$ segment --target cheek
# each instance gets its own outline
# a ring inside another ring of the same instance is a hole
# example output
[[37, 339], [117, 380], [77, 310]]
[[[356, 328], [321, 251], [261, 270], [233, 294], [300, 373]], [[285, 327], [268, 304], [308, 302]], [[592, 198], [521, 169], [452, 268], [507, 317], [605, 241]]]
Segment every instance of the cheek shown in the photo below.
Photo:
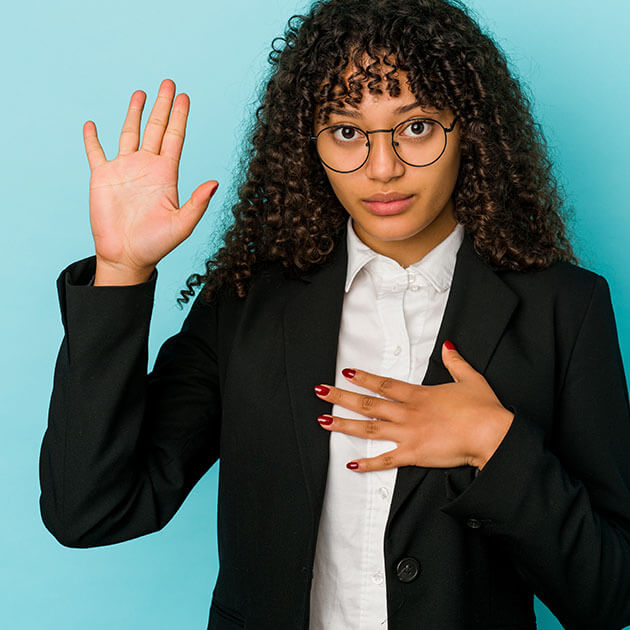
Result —
[[431, 178], [431, 187], [434, 195], [448, 199], [452, 194], [459, 172], [461, 157], [459, 151], [448, 155], [444, 155], [436, 165], [436, 169]]
[[419, 201], [424, 211], [429, 213], [438, 212], [447, 204], [452, 197], [453, 192], [458, 173], [458, 160], [456, 160], [440, 163], [435, 163], [435, 168], [417, 169], [426, 171], [428, 172], [418, 174], [415, 187], [419, 195]]
[[352, 177], [344, 176], [333, 172], [327, 171], [327, 176], [334, 193], [341, 202], [347, 199], [351, 199], [354, 194], [353, 192], [357, 187], [352, 185]]
[[416, 189], [423, 195], [432, 198], [437, 198], [441, 199], [450, 197], [458, 174], [459, 164], [457, 159], [441, 161], [432, 166], [419, 170], [424, 172], [417, 173], [416, 180]]

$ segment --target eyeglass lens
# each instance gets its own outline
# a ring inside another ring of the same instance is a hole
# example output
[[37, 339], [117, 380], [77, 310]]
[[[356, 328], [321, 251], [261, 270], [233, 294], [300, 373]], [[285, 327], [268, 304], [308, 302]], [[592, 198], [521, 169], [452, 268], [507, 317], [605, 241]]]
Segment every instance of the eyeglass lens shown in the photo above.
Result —
[[[394, 132], [395, 150], [401, 159], [414, 166], [424, 166], [432, 163], [440, 157], [446, 147], [446, 133], [444, 129], [438, 122], [424, 119], [409, 121], [397, 127]], [[364, 131], [351, 125], [338, 124], [327, 128], [318, 135], [317, 144], [317, 150], [322, 161], [331, 168], [338, 171], [350, 171], [358, 168], [366, 161], [368, 154], [368, 137]]]

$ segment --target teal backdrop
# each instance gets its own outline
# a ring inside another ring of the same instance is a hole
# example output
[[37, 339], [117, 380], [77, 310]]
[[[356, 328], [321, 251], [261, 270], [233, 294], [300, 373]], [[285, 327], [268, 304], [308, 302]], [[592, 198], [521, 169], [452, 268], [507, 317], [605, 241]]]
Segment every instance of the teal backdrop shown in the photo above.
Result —
[[[0, 312], [1, 352], [0, 529], [0, 627], [13, 630], [60, 629], [123, 630], [205, 628], [212, 589], [217, 575], [216, 522], [216, 466], [196, 486], [174, 518], [162, 531], [114, 546], [80, 550], [62, 547], [43, 527], [39, 512], [38, 453], [47, 418], [54, 363], [62, 336], [55, 280], [69, 262], [94, 254], [88, 215], [89, 170], [83, 146], [82, 125], [93, 119], [108, 159], [113, 159], [130, 95], [138, 88], [148, 93], [142, 130], [162, 79], [169, 78], [192, 99], [180, 173], [180, 199], [185, 201], [199, 184], [211, 178], [220, 181], [218, 192], [192, 236], [161, 262], [150, 335], [150, 366], [163, 340], [178, 331], [188, 308], [179, 311], [175, 301], [189, 273], [200, 270], [219, 219], [229, 201], [245, 120], [254, 114], [256, 91], [265, 70], [272, 39], [281, 34], [290, 15], [305, 11], [309, 3], [296, 0], [166, 1], [129, 0], [36, 2], [7, 4], [0, 24], [2, 149], [0, 153], [3, 198], [0, 279], [4, 287]], [[630, 3], [625, 0], [470, 0], [479, 20], [506, 52], [513, 70], [529, 87], [535, 111], [549, 141], [558, 176], [575, 211], [573, 242], [584, 266], [606, 276], [611, 289], [625, 365], [630, 358], [630, 230], [628, 190], [630, 124], [628, 120], [630, 37]], [[539, 600], [535, 601], [540, 628], [550, 630], [561, 626]]]

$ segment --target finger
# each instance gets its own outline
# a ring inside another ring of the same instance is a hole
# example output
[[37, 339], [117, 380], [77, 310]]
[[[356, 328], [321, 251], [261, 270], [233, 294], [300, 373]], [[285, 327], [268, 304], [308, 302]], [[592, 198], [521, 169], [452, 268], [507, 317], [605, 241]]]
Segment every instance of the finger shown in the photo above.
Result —
[[178, 164], [180, 159], [185, 136], [185, 131], [190, 102], [187, 94], [179, 94], [174, 102], [173, 109], [162, 142], [160, 154], [168, 157]]
[[86, 153], [90, 169], [92, 170], [107, 161], [106, 157], [98, 139], [95, 123], [92, 121], [87, 121], [83, 127], [83, 135]]
[[326, 385], [318, 385], [315, 389], [316, 395], [325, 400], [351, 410], [356, 411], [366, 416], [393, 421], [398, 420], [402, 411], [401, 407], [402, 403], [383, 399], [375, 396], [361, 394]]
[[377, 393], [386, 398], [399, 401], [409, 401], [414, 393], [423, 386], [410, 383], [405, 381], [378, 375], [357, 369], [345, 368], [341, 372], [346, 378], [359, 385]]
[[408, 465], [412, 465], [411, 460], [405, 456], [403, 451], [398, 448], [384, 453], [376, 457], [354, 460], [346, 464], [347, 468], [356, 472], [369, 472], [377, 470], [385, 470]]
[[368, 439], [387, 440], [399, 442], [402, 436], [402, 427], [393, 423], [374, 419], [366, 420], [357, 420], [342, 418], [328, 414], [317, 417], [321, 426], [329, 430], [360, 437]]
[[157, 97], [146, 125], [141, 149], [152, 153], [159, 154], [165, 129], [166, 129], [172, 102], [175, 91], [175, 85], [173, 81], [169, 79], [165, 79], [160, 86]]
[[119, 145], [119, 155], [125, 155], [137, 151], [139, 142], [141, 116], [146, 100], [146, 95], [143, 91], [139, 90], [133, 93], [131, 97], [129, 106], [120, 136]]
[[466, 361], [456, 349], [452, 342], [446, 340], [442, 345], [442, 359], [445, 366], [453, 378], [456, 383], [466, 379], [472, 379], [477, 378], [485, 380], [485, 377]]
[[183, 205], [175, 215], [180, 229], [180, 234], [186, 237], [190, 235], [208, 207], [210, 200], [218, 188], [218, 183], [215, 179], [208, 182], [206, 182], [198, 187], [192, 194], [190, 199]]

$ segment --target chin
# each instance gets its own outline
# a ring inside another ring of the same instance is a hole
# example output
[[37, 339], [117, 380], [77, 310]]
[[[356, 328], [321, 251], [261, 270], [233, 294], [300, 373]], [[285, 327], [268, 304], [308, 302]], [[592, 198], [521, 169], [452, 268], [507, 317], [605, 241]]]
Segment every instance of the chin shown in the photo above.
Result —
[[359, 224], [364, 231], [374, 238], [386, 241], [391, 241], [404, 240], [414, 236], [423, 229], [423, 224], [413, 221], [401, 214], [387, 217], [379, 217], [371, 215], [364, 220], [360, 220], [354, 219], [355, 224]]

